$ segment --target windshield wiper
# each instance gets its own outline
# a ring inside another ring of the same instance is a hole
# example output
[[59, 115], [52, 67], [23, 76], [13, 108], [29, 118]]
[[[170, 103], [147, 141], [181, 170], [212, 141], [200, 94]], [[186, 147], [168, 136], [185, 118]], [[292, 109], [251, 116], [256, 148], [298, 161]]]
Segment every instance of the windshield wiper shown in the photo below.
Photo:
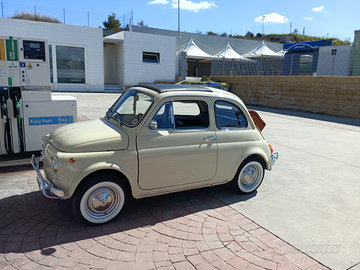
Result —
[[110, 108], [109, 108], [106, 114], [107, 118], [107, 119], [111, 118], [115, 120], [119, 123], [119, 124], [121, 127], [123, 123], [122, 122], [123, 116], [118, 113], [112, 109]]
[[105, 115], [107, 118], [108, 120], [110, 116], [109, 117], [109, 113], [115, 114], [114, 113], [114, 112], [112, 108], [110, 107], [106, 113]]

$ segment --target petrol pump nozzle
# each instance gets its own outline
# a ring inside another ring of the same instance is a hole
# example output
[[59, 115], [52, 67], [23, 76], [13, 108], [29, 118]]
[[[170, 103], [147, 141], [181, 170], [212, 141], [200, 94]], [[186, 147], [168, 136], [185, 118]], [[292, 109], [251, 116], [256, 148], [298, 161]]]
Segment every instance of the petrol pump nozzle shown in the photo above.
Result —
[[2, 112], [3, 120], [4, 118], [4, 123], [8, 122], [7, 121], [7, 106], [6, 102], [5, 97], [6, 96], [2, 95], [2, 103], [1, 101], [2, 105], [1, 106], [3, 110]]
[[20, 112], [21, 104], [20, 104], [16, 93], [14, 96], [15, 101], [16, 113], [17, 124], [19, 140], [19, 145], [22, 153], [23, 151], [24, 153], [24, 139], [23, 135], [22, 120]]
[[17, 123], [21, 123], [21, 119], [20, 110], [21, 106], [18, 100], [17, 95], [15, 95], [15, 104], [17, 111], [16, 109], [17, 113], [17, 116], [16, 114], [17, 119]]

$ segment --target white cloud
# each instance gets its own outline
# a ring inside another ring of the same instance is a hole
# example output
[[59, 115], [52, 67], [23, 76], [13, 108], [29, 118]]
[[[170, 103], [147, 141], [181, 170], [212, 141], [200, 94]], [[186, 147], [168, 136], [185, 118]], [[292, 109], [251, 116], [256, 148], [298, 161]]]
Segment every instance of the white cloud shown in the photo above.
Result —
[[265, 14], [262, 16], [258, 16], [260, 17], [255, 18], [255, 22], [263, 23], [261, 22], [265, 21], [263, 22], [276, 23], [287, 23], [288, 21], [288, 19], [284, 16], [281, 15], [277, 13], [273, 13], [269, 14]]
[[305, 20], [314, 20], [314, 18], [304, 17], [306, 18], [302, 18]]
[[316, 7], [312, 9], [314, 12], [324, 12], [324, 6], [319, 6], [321, 7]]
[[165, 0], [154, 0], [147, 3], [149, 5], [155, 4], [159, 4], [164, 5], [169, 3], [169, 1]]
[[[186, 10], [193, 11], [196, 13], [203, 9], [208, 9], [213, 7], [217, 7], [214, 2], [210, 2], [204, 1], [197, 3], [191, 2], [193, 1], [184, 0], [180, 0], [180, 9]], [[178, 0], [173, 0], [172, 3], [172, 7], [176, 9], [178, 8]]]

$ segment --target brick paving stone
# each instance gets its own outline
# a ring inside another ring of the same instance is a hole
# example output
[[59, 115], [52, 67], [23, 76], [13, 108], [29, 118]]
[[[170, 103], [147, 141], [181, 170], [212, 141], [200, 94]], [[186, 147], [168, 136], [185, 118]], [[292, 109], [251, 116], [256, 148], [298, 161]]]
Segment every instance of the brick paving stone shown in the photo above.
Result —
[[120, 251], [118, 257], [117, 255], [116, 261], [127, 262], [134, 262], [135, 260], [135, 253], [129, 252]]
[[74, 217], [70, 203], [66, 201], [55, 201], [46, 198], [32, 186], [37, 185], [34, 172], [5, 173], [6, 181], [0, 184], [0, 191], [3, 184], [8, 195], [0, 192], [0, 269], [122, 269], [198, 269], [202, 270], [227, 269], [328, 269], [275, 236], [238, 212], [209, 194], [203, 189], [137, 200], [130, 199], [126, 208], [114, 221], [98, 226], [86, 226]]
[[170, 254], [169, 257], [171, 262], [174, 263], [179, 262], [186, 261], [186, 259], [185, 255], [181, 253], [182, 254]]
[[236, 269], [245, 269], [251, 264], [247, 261], [246, 261], [239, 257], [233, 257], [233, 258], [228, 260], [227, 263], [229, 264]]
[[63, 258], [59, 261], [59, 262], [57, 266], [61, 266], [63, 267], [70, 268], [70, 269], [74, 267], [75, 267], [78, 262], [79, 261], [75, 259], [67, 256]]
[[267, 269], [276, 270], [278, 265], [276, 265], [278, 264], [269, 260], [265, 260], [265, 261], [262, 265], [263, 268]]
[[181, 261], [183, 262], [178, 262], [173, 264], [174, 268], [177, 270], [193, 270], [194, 268], [194, 267], [190, 262], [186, 261]]

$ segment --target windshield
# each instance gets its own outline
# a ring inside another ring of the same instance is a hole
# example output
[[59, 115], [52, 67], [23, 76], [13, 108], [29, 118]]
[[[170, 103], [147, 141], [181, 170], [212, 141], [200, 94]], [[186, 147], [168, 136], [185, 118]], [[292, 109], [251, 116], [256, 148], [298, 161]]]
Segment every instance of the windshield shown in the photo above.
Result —
[[124, 124], [127, 126], [132, 127], [136, 126], [142, 119], [151, 105], [153, 100], [152, 97], [142, 92], [135, 90], [129, 90], [124, 93], [109, 109], [106, 115], [107, 118], [111, 118], [117, 120], [121, 125]]

